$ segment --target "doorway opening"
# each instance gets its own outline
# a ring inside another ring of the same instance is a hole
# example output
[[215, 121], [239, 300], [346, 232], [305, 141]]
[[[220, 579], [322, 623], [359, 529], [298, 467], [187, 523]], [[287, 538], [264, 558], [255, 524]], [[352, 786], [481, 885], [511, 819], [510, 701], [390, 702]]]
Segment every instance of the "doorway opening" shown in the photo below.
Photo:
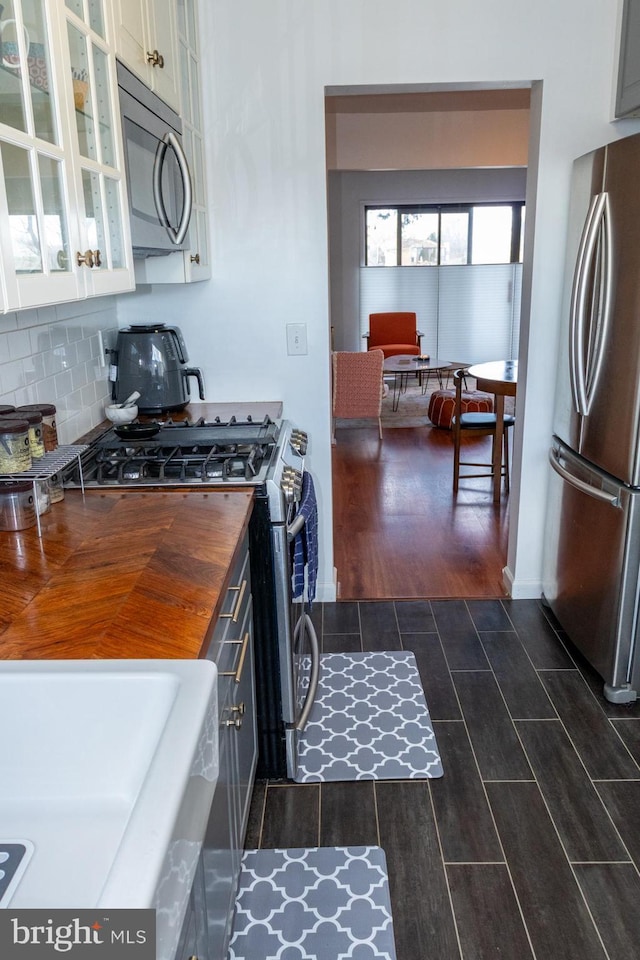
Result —
[[[366, 268], [365, 209], [374, 206], [518, 204], [525, 202], [531, 121], [531, 85], [524, 85], [331, 88], [326, 91], [328, 205], [332, 350], [360, 351], [371, 299], [363, 296], [363, 272]], [[388, 417], [380, 443], [376, 429], [361, 425], [338, 428], [333, 460], [334, 549], [339, 599], [487, 597], [504, 596], [503, 569], [507, 561], [509, 500], [493, 503], [489, 481], [469, 481], [454, 498], [452, 490], [453, 445], [449, 431], [432, 427], [427, 419], [417, 425]], [[429, 257], [405, 267], [419, 286], [423, 277], [437, 291], [443, 287], [443, 276], [436, 278]], [[427, 294], [425, 313], [431, 323], [434, 313], [447, 328], [447, 315], [436, 295]], [[453, 363], [490, 359], [469, 348], [468, 354], [449, 357]], [[431, 344], [423, 339], [422, 351], [434, 354], [433, 333], [430, 327]], [[449, 283], [448, 265], [437, 264]], [[395, 309], [414, 309], [405, 302], [395, 304]]]

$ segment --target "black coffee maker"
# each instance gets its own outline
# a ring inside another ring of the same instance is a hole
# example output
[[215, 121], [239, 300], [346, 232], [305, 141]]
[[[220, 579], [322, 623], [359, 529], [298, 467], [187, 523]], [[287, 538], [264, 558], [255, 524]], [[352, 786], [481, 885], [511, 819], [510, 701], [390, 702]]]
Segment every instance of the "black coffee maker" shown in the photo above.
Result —
[[191, 400], [189, 378], [197, 378], [200, 400], [205, 400], [203, 377], [200, 369], [187, 366], [188, 356], [183, 337], [179, 328], [158, 323], [149, 325], [133, 325], [118, 332], [115, 354], [112, 350], [112, 400], [120, 404], [134, 391], [141, 393], [136, 405], [141, 413], [153, 413], [181, 411]]

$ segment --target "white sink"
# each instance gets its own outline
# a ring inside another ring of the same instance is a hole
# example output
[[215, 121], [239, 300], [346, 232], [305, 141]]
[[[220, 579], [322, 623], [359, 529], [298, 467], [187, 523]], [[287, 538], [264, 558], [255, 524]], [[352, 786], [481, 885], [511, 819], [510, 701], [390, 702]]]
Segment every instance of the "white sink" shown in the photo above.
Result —
[[26, 869], [1, 906], [26, 907], [157, 907], [160, 939], [162, 913], [172, 929], [180, 922], [189, 889], [183, 889], [197, 861], [218, 773], [216, 665], [206, 660], [108, 660], [104, 661], [6, 661], [0, 664], [0, 840], [29, 840], [34, 847]]

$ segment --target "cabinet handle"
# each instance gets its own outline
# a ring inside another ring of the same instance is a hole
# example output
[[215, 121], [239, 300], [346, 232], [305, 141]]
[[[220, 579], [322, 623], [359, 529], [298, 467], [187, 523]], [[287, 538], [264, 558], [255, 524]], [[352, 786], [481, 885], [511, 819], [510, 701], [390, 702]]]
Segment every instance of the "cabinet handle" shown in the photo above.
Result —
[[78, 266], [84, 265], [90, 268], [94, 267], [94, 253], [92, 250], [88, 250], [83, 254], [77, 251], [76, 257], [76, 261]]
[[161, 70], [164, 66], [164, 60], [163, 56], [159, 53], [157, 49], [154, 49], [153, 52], [147, 52], [146, 59], [153, 67], [158, 66]]
[[93, 251], [94, 255], [94, 262], [96, 267], [100, 267], [102, 264], [101, 257], [101, 253], [99, 249], [97, 249]]
[[233, 610], [228, 613], [219, 614], [221, 618], [230, 618], [235, 624], [238, 620], [247, 583], [245, 579], [240, 586], [229, 587], [229, 591], [238, 591], [238, 595]]
[[196, 255], [191, 255], [190, 258], [190, 262], [198, 264], [196, 265], [200, 265], [200, 257], [199, 253], [194, 254]]
[[239, 730], [242, 726], [243, 722], [242, 718], [238, 717], [234, 717], [236, 718], [229, 719], [225, 721], [227, 727], [234, 727]]
[[237, 666], [235, 671], [225, 671], [219, 672], [218, 676], [233, 676], [236, 684], [240, 683], [246, 657], [246, 655], [250, 638], [250, 634], [248, 630], [243, 641], [238, 640], [232, 641], [223, 641], [226, 643], [238, 644], [242, 643], [242, 647]]
[[244, 716], [246, 709], [245, 703], [241, 702], [239, 705], [234, 705], [230, 708], [232, 713], [237, 713], [241, 716]]
[[247, 630], [243, 643], [239, 661], [235, 676], [235, 680], [236, 684], [240, 684], [250, 638], [250, 634]]

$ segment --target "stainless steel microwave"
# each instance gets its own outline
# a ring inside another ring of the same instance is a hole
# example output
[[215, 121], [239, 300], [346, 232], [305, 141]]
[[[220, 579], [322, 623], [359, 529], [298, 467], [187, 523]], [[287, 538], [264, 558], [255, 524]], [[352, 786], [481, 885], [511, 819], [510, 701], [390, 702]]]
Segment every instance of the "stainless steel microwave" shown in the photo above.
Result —
[[192, 184], [188, 163], [181, 142], [182, 123], [178, 115], [122, 64], [118, 61], [117, 70], [119, 96], [129, 200], [131, 234], [134, 258], [164, 255], [189, 248], [188, 230], [192, 204]]

